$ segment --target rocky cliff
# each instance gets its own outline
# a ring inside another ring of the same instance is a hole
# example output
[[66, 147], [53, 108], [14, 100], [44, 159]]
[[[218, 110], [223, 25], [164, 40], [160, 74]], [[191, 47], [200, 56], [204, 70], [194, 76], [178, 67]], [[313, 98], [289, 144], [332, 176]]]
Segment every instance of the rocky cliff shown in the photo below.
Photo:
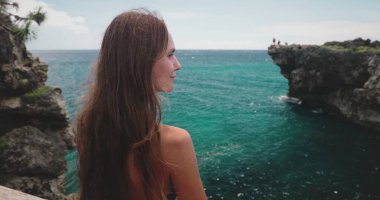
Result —
[[[59, 88], [53, 88], [46, 85], [47, 73], [48, 66], [37, 58], [33, 58], [31, 54], [26, 50], [23, 40], [12, 34], [2, 26], [0, 26], [0, 185], [20, 190], [24, 192], [48, 199], [63, 199], [62, 191], [62, 178], [57, 178], [65, 172], [65, 162], [64, 157], [67, 153], [67, 150], [75, 146], [73, 134], [70, 127], [64, 101]], [[3, 23], [10, 23], [10, 21], [0, 21]]]
[[321, 46], [313, 45], [273, 45], [268, 48], [268, 53], [272, 58], [275, 64], [281, 68], [281, 73], [288, 81], [289, 87], [288, 96], [300, 99], [303, 104], [310, 106], [317, 106], [322, 108], [328, 112], [338, 114], [357, 124], [367, 127], [380, 133], [380, 42], [376, 41], [372, 42], [369, 39], [365, 40], [359, 38], [354, 40], [341, 42], [328, 42]]

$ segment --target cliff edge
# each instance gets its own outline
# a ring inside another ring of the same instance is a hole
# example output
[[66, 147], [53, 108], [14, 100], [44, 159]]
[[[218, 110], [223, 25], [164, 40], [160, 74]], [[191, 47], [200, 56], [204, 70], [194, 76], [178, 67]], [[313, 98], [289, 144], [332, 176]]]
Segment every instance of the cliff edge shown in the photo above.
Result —
[[356, 38], [358, 39], [341, 42], [327, 42], [323, 45], [271, 45], [268, 49], [268, 53], [272, 58], [274, 63], [281, 68], [281, 73], [288, 81], [289, 88], [287, 96], [297, 98], [304, 104], [310, 106], [318, 106], [329, 112], [341, 115], [353, 122], [366, 127], [380, 133], [380, 42]]
[[[4, 28], [4, 26], [0, 26], [0, 185], [2, 185], [44, 198], [51, 199], [64, 199], [63, 190], [63, 185], [64, 180], [57, 178], [65, 172], [65, 157], [67, 150], [75, 146], [74, 137], [68, 119], [64, 101], [59, 88], [55, 88], [45, 85], [48, 66], [37, 58], [33, 58], [30, 52], [26, 50], [23, 40]], [[2, 15], [1, 24], [12, 23]]]

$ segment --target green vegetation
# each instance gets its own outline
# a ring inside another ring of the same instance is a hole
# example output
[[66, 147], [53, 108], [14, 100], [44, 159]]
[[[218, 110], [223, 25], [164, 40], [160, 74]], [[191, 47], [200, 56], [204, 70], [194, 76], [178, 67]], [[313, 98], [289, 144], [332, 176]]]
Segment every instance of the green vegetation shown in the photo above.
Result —
[[379, 47], [375, 48], [376, 47], [361, 46], [352, 48], [348, 48], [340, 45], [323, 45], [320, 47], [325, 48], [330, 50], [341, 51], [342, 51], [354, 53], [362, 53], [373, 52], [380, 53], [380, 49]]
[[7, 146], [6, 142], [2, 139], [0, 139], [0, 154], [4, 153], [3, 152], [7, 147]]
[[[8, 9], [13, 9], [17, 10], [19, 7], [18, 3], [14, 2], [9, 2], [9, 0], [0, 0], [0, 26], [5, 30], [12, 33], [16, 36], [20, 38], [24, 41], [30, 40], [36, 38], [36, 31], [32, 30], [31, 26], [33, 22], [39, 25], [46, 19], [46, 12], [43, 12], [41, 6], [34, 11], [29, 13], [27, 16], [23, 17], [14, 14], [8, 11]], [[12, 22], [10, 24], [8, 19]]]
[[21, 86], [25, 86], [28, 85], [29, 82], [28, 79], [21, 79], [20, 78], [19, 83]]
[[38, 88], [37, 88], [23, 95], [23, 98], [28, 99], [28, 100], [38, 98], [45, 95], [46, 94], [50, 93], [54, 89], [48, 86], [43, 86]]

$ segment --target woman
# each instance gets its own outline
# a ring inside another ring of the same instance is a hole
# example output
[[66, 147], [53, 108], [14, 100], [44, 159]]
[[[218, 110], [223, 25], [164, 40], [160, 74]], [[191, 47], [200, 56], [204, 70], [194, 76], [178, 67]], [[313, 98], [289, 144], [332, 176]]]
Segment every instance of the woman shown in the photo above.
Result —
[[117, 16], [111, 23], [105, 33], [95, 69], [95, 81], [88, 94], [83, 108], [78, 117], [77, 126], [79, 160], [80, 200], [91, 200], [102, 199], [115, 200], [122, 199], [151, 200], [172, 198], [174, 193], [178, 199], [207, 199], [200, 178], [195, 154], [190, 135], [187, 131], [176, 127], [160, 124], [161, 114], [159, 92], [169, 92], [173, 90], [176, 73], [181, 67], [174, 53], [175, 49], [173, 41], [163, 20], [158, 17], [154, 13], [141, 9], [128, 11]]

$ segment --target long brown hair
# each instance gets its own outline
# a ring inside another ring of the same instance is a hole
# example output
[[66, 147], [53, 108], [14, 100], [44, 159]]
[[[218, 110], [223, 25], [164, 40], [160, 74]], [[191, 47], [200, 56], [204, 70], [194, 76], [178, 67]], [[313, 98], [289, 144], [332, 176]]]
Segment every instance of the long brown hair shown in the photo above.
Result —
[[162, 56], [167, 47], [168, 37], [168, 31], [163, 20], [154, 13], [144, 9], [139, 9], [125, 12], [115, 17], [105, 32], [95, 69], [95, 79], [86, 96], [83, 107], [77, 118], [77, 137], [79, 157], [80, 199], [85, 200], [109, 199], [107, 200], [129, 199], [133, 194], [129, 190], [128, 153], [133, 151], [134, 159], [139, 169], [147, 199], [164, 199], [163, 186], [164, 175], [163, 171], [164, 167], [161, 161], [159, 125], [161, 120], [161, 113], [160, 102], [154, 87], [152, 77], [152, 67], [155, 61]]

